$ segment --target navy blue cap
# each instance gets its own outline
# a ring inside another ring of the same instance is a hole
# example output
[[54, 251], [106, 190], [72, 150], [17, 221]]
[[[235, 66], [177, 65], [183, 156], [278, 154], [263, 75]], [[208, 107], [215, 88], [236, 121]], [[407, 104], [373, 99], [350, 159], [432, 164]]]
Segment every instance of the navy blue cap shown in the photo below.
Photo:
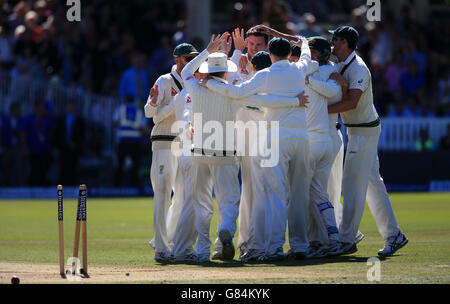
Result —
[[333, 34], [333, 37], [338, 37], [343, 38], [347, 40], [349, 45], [352, 46], [356, 47], [357, 44], [359, 40], [359, 34], [357, 30], [351, 26], [341, 26], [334, 30], [329, 30], [329, 33]]
[[298, 57], [302, 56], [301, 55], [301, 50], [298, 46], [294, 44], [294, 45], [291, 46], [291, 56]]
[[323, 37], [319, 36], [317, 36], [313, 37], [307, 38], [310, 49], [315, 49], [319, 51], [328, 55], [332, 54], [331, 53], [331, 46], [330, 42]]
[[281, 57], [285, 57], [289, 55], [291, 51], [291, 46], [288, 40], [284, 38], [278, 38], [272, 38], [270, 42], [269, 43], [269, 51], [276, 56]]
[[268, 53], [264, 51], [259, 51], [252, 57], [251, 62], [257, 71], [264, 69], [271, 66], [272, 64], [269, 53]]

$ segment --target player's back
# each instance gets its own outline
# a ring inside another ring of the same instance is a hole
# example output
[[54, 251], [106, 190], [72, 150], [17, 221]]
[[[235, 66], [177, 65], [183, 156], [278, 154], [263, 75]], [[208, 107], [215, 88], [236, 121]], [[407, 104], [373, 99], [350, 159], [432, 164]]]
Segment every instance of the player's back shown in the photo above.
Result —
[[[288, 60], [280, 60], [271, 65], [272, 66], [257, 73], [264, 77], [265, 83], [264, 93], [283, 96], [295, 97], [303, 91], [305, 90], [305, 75], [295, 64], [291, 64]], [[265, 108], [267, 121], [279, 121], [280, 128], [306, 128], [306, 117], [305, 108], [299, 107], [294, 108], [283, 108], [281, 109]]]

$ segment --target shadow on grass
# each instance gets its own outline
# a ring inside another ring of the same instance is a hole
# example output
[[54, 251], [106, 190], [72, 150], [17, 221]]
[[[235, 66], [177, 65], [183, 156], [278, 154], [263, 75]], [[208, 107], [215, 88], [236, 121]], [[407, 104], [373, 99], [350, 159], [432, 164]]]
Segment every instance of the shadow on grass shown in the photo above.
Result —
[[295, 266], [305, 266], [326, 264], [341, 263], [366, 263], [370, 257], [350, 256], [337, 256], [339, 257], [309, 259], [301, 260], [287, 259], [279, 261], [263, 261], [265, 262], [253, 261], [247, 262], [245, 263], [239, 260], [225, 261], [211, 261], [203, 263], [189, 262], [176, 262], [161, 264], [159, 265], [193, 265], [205, 267], [229, 268], [246, 267], [258, 266], [259, 267], [270, 267], [274, 265], [282, 267], [282, 266], [286, 266], [290, 267]]

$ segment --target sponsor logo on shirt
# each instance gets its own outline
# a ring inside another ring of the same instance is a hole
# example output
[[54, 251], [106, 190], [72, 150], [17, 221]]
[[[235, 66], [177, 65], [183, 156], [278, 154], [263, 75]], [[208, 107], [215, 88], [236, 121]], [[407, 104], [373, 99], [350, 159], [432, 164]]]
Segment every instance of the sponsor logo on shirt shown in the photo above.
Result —
[[171, 95], [174, 96], [178, 94], [178, 93], [172, 86], [171, 91]]
[[248, 75], [249, 73], [247, 69], [246, 68], [242, 68], [241, 71], [241, 73]]
[[192, 101], [189, 95], [186, 100], [186, 103], [191, 103]]
[[232, 84], [234, 85], [240, 80], [237, 79], [235, 79]]
[[362, 79], [358, 81], [358, 84], [362, 84], [363, 83], [363, 79]]

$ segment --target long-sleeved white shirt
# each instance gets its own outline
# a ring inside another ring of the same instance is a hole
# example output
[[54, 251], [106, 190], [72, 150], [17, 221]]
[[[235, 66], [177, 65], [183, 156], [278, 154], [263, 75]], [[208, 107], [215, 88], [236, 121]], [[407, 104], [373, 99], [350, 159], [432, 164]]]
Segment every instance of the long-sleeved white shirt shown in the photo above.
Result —
[[[275, 95], [292, 97], [296, 96], [305, 90], [305, 76], [315, 71], [318, 67], [318, 63], [311, 60], [310, 51], [309, 46], [304, 44], [302, 47], [302, 54], [300, 60], [296, 63], [291, 63], [287, 60], [283, 60], [276, 62], [270, 67], [257, 72], [253, 78], [237, 86], [228, 85], [214, 81], [208, 81], [207, 86], [210, 89], [224, 96], [239, 99], [244, 98], [259, 93], [265, 93]], [[266, 113], [266, 117], [269, 122], [278, 121], [280, 128], [306, 128], [306, 117], [305, 108], [288, 108], [278, 109], [263, 107]]]
[[171, 127], [175, 120], [175, 115], [166, 115], [165, 113], [161, 113], [163, 107], [169, 103], [180, 91], [171, 75], [172, 74], [180, 83], [183, 87], [183, 81], [176, 71], [176, 65], [172, 69], [171, 73], [166, 74], [159, 77], [154, 85], [158, 85], [158, 97], [156, 106], [152, 106], [150, 96], [149, 97], [145, 106], [144, 105], [145, 116], [148, 118], [153, 118], [154, 124], [151, 135], [152, 137], [152, 146], [153, 150], [170, 149], [171, 145], [171, 141], [161, 141], [155, 140], [155, 136], [174, 136], [178, 135], [171, 132]]
[[[220, 152], [224, 151], [233, 152], [226, 149], [226, 139], [228, 135], [234, 137], [234, 129], [232, 134], [226, 134], [226, 122], [235, 122], [236, 110], [242, 106], [262, 106], [269, 107], [273, 106], [298, 107], [298, 101], [296, 95], [292, 97], [288, 96], [258, 95], [252, 94], [244, 99], [238, 100], [218, 94], [210, 90], [199, 85], [193, 74], [196, 69], [206, 60], [209, 54], [207, 50], [204, 50], [183, 69], [182, 75], [187, 91], [193, 102], [193, 124], [195, 134], [199, 134], [200, 131], [203, 132], [203, 126], [210, 121], [217, 121], [222, 125], [223, 131], [223, 143], [219, 147]], [[194, 147], [203, 147], [205, 143], [205, 136], [194, 135]], [[197, 121], [195, 117], [196, 113], [202, 113], [202, 121]], [[226, 84], [225, 80], [218, 78], [214, 78], [219, 82]], [[212, 148], [208, 146], [207, 149]], [[198, 140], [200, 137], [201, 141]]]
[[[337, 65], [330, 63], [329, 64], [320, 66], [317, 71], [310, 75], [309, 76], [309, 85], [307, 86], [306, 93], [309, 97], [309, 103], [306, 109], [307, 126], [308, 134], [310, 135], [310, 139], [316, 135], [314, 134], [319, 134], [318, 137], [322, 134], [329, 134], [329, 124], [328, 105], [330, 100], [339, 101], [342, 97], [342, 92], [340, 86], [336, 81], [329, 79], [329, 76], [333, 73], [337, 71]], [[335, 117], [334, 124], [337, 119], [337, 113]]]

